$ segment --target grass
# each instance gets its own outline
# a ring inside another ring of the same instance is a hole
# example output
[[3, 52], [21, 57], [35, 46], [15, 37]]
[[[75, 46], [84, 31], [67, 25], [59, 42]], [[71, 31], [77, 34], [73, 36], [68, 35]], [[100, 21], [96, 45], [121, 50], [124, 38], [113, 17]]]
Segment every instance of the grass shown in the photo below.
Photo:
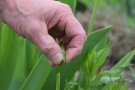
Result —
[[[130, 52], [124, 57], [115, 65], [110, 69], [108, 70], [101, 69], [108, 55], [110, 48], [110, 44], [108, 44], [106, 37], [111, 28], [110, 26], [90, 33], [87, 35], [87, 39], [83, 49], [80, 55], [78, 56], [68, 64], [64, 63], [60, 66], [53, 68], [49, 65], [48, 60], [46, 56], [42, 55], [34, 45], [28, 41], [21, 37], [16, 34], [17, 33], [12, 32], [11, 28], [4, 24], [0, 24], [0, 57], [0, 89], [3, 90], [126, 90], [128, 89], [126, 85], [126, 79], [121, 76], [121, 74], [130, 63], [130, 62], [135, 54], [135, 50], [134, 50]], [[64, 0], [62, 1], [70, 5], [73, 11], [75, 10], [76, 2], [75, 0]], [[63, 51], [63, 60], [64, 58], [64, 48], [65, 47], [61, 46]], [[94, 23], [94, 19], [92, 19], [92, 25], [90, 25], [91, 27]], [[95, 12], [93, 16], [92, 18], [95, 18]], [[94, 8], [97, 8], [97, 4], [96, 7]]]
[[93, 32], [94, 23], [95, 21], [97, 8], [99, 3], [99, 0], [96, 0], [95, 3], [95, 4], [92, 16], [90, 21], [89, 26], [88, 34], [92, 32]]

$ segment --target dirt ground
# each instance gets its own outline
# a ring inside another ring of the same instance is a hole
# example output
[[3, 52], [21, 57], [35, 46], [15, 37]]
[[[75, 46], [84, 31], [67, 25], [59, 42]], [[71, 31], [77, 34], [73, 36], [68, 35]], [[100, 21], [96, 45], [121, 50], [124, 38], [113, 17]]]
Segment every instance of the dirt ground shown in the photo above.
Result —
[[[110, 25], [112, 26], [112, 31], [109, 33], [108, 38], [112, 45], [111, 51], [108, 57], [108, 63], [107, 67], [112, 65], [119, 61], [119, 59], [123, 57], [125, 54], [134, 49], [135, 49], [135, 27], [130, 28], [130, 31], [128, 26], [127, 23], [127, 17], [122, 14], [118, 14], [118, 12], [116, 11], [109, 10], [107, 11], [106, 9], [105, 13], [103, 12], [98, 11], [97, 15], [94, 29], [96, 30], [104, 27]], [[77, 12], [76, 16], [80, 22], [83, 26], [87, 33], [88, 28], [88, 24], [90, 20], [91, 12], [92, 11], [88, 9], [85, 11], [81, 12]], [[133, 80], [133, 78], [131, 78], [131, 72], [128, 70], [127, 69], [124, 73], [124, 76], [127, 78], [131, 80]], [[129, 86], [129, 90], [135, 90], [135, 82], [132, 82], [132, 83], [127, 86]], [[135, 61], [135, 57], [132, 62], [134, 65]]]
[[[99, 12], [101, 14], [97, 14], [97, 16], [95, 24], [95, 28], [94, 28], [95, 30], [100, 29], [106, 26], [111, 25], [112, 27], [112, 29], [108, 36], [108, 38], [112, 45], [112, 48], [109, 56], [110, 60], [110, 61], [113, 65], [115, 63], [127, 53], [132, 50], [135, 49], [135, 27], [133, 28], [129, 28], [133, 30], [129, 30], [129, 29], [127, 25], [126, 16], [122, 15], [124, 16], [119, 16], [119, 13], [118, 16], [116, 11], [116, 13], [112, 12], [111, 12], [107, 15], [102, 14]], [[77, 12], [76, 16], [83, 26], [86, 31], [88, 30], [88, 24], [90, 20], [90, 17], [91, 15], [89, 10], [82, 12]], [[109, 9], [108, 13], [110, 11]], [[133, 61], [135, 61], [134, 59]]]

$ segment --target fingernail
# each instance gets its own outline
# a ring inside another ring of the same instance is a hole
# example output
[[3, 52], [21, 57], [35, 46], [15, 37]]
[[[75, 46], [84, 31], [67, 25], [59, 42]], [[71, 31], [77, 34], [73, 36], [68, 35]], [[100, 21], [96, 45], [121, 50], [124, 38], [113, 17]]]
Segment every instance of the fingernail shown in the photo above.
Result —
[[55, 64], [57, 65], [61, 63], [62, 59], [62, 57], [61, 53], [57, 53], [57, 54], [53, 56], [51, 61]]

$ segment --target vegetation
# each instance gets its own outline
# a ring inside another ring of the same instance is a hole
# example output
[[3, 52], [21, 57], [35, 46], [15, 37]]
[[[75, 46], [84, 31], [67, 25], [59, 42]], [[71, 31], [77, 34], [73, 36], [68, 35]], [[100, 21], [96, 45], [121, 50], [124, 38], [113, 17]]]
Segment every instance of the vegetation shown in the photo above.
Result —
[[[127, 83], [128, 81], [122, 76], [122, 72], [126, 69], [125, 68], [129, 66], [130, 62], [135, 54], [135, 50], [134, 50], [130, 52], [121, 59], [118, 63], [108, 70], [102, 69], [102, 65], [104, 64], [109, 52], [111, 46], [107, 39], [107, 35], [111, 28], [110, 26], [104, 28], [96, 31], [94, 32], [92, 31], [94, 23], [94, 20], [96, 13], [97, 4], [99, 0], [96, 0], [96, 2], [94, 9], [95, 7], [92, 19], [93, 18], [89, 26], [89, 32], [87, 36], [87, 40], [82, 51], [80, 55], [73, 60], [68, 64], [63, 63], [63, 65], [53, 68], [49, 65], [48, 60], [45, 56], [41, 54], [35, 46], [28, 41], [23, 38], [19, 36], [15, 33], [11, 31], [11, 28], [6, 25], [2, 23], [0, 25], [0, 58], [0, 89], [3, 90], [128, 90]], [[75, 10], [76, 4], [76, 0], [60, 0], [70, 5], [73, 11]], [[62, 48], [63, 50], [64, 52], [64, 48]], [[133, 71], [132, 69], [132, 73], [134, 73]]]

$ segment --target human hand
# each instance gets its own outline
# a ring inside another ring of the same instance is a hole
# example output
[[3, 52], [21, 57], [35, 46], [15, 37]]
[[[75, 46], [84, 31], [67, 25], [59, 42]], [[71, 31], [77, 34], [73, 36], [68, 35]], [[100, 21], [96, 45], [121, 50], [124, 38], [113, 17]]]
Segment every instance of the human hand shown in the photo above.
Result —
[[[65, 4], [61, 3], [57, 1], [51, 0], [4, 0], [2, 1], [4, 2], [0, 1], [1, 6], [0, 9], [0, 15], [3, 21], [5, 22], [12, 27], [14, 31], [18, 33], [20, 35], [26, 38], [35, 44], [41, 51], [44, 54], [50, 59], [50, 63], [52, 66], [56, 66], [60, 64], [61, 64], [62, 58], [62, 53], [61, 49], [59, 45], [55, 40], [57, 38], [62, 39], [62, 42], [63, 40], [66, 51], [66, 61], [67, 63], [72, 59], [78, 55], [79, 55], [82, 49], [86, 38], [86, 34], [81, 25], [76, 19], [73, 14], [69, 6]], [[2, 6], [3, 4], [3, 8]]]

